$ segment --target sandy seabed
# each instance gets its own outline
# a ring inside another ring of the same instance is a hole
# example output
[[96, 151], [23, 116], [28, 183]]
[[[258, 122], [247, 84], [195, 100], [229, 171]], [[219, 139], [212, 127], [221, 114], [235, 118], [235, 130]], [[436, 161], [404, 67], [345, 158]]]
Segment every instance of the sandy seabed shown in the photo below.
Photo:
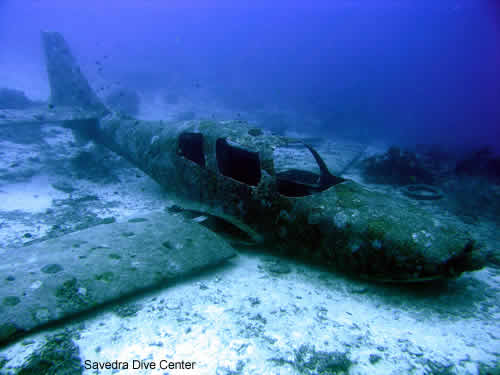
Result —
[[[239, 248], [237, 256], [222, 266], [113, 304], [55, 327], [29, 335], [0, 350], [0, 374], [14, 373], [49, 337], [62, 331], [71, 332], [73, 341], [78, 348], [84, 374], [337, 374], [487, 374], [486, 367], [498, 368], [500, 349], [499, 269], [489, 267], [444, 284], [401, 286], [376, 284], [329, 272], [321, 268], [274, 255], [265, 248]], [[79, 143], [67, 129], [48, 124], [37, 130], [38, 138], [2, 137], [0, 189], [0, 246], [11, 251], [29, 241], [42, 238], [52, 231], [72, 231], [83, 223], [91, 225], [108, 216], [122, 221], [130, 216], [169, 206], [174, 203], [154, 181], [112, 153], [90, 144]], [[77, 157], [84, 150], [95, 159], [88, 161]], [[353, 171], [348, 177], [360, 179]], [[88, 162], [85, 168], [77, 163]]]

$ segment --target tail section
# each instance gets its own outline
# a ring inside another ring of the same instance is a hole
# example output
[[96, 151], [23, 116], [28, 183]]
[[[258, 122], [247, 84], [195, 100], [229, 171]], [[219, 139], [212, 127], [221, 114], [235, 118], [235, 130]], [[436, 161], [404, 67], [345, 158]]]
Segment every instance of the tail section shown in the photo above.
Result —
[[51, 94], [50, 100], [52, 105], [59, 106], [77, 107], [86, 110], [93, 111], [104, 114], [109, 111], [97, 96], [82, 73], [65, 40], [59, 32], [44, 32], [42, 34], [42, 41], [45, 54]]

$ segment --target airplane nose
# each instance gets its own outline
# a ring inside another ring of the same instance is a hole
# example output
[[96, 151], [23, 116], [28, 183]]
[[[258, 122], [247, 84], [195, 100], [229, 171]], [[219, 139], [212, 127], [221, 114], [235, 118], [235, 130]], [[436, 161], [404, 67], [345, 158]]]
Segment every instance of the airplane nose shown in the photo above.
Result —
[[364, 278], [386, 282], [423, 282], [437, 279], [456, 278], [464, 272], [478, 270], [484, 267], [487, 262], [487, 257], [475, 241], [471, 240], [462, 242], [462, 247], [446, 259], [435, 257], [424, 248], [417, 247], [413, 248], [404, 242], [396, 241], [389, 236], [379, 238], [371, 236], [365, 229], [356, 228], [348, 223], [342, 223], [339, 218], [323, 217], [317, 223], [321, 237], [325, 239], [322, 243], [323, 247], [323, 254], [336, 269], [348, 271]]

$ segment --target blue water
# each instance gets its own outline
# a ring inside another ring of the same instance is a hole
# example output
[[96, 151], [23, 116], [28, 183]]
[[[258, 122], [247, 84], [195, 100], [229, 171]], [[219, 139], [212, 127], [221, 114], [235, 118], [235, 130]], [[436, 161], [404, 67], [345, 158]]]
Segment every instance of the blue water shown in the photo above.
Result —
[[258, 111], [271, 105], [294, 109], [305, 117], [311, 115], [320, 120], [319, 125], [295, 123], [295, 128], [325, 135], [343, 135], [369, 139], [375, 138], [410, 146], [420, 143], [436, 143], [441, 145], [471, 149], [489, 145], [500, 153], [500, 0], [414, 0], [318, 1], [310, 2], [293, 0], [253, 1], [241, 6], [238, 1], [116, 0], [107, 1], [27, 0], [0, 0], [0, 68], [5, 61], [38, 61], [43, 64], [39, 34], [40, 28], [63, 32], [86, 72], [96, 71], [96, 60], [102, 65], [105, 78], [139, 90], [152, 90], [164, 87], [187, 88], [200, 87], [236, 111]]

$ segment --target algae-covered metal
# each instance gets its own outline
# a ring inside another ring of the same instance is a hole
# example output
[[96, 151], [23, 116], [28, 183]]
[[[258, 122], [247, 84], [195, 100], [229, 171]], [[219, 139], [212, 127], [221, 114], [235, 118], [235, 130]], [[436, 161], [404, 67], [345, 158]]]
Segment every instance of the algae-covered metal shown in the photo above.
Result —
[[338, 268], [374, 278], [396, 281], [413, 281], [455, 276], [463, 272], [482, 267], [481, 256], [468, 235], [459, 231], [449, 222], [434, 220], [429, 214], [410, 202], [370, 191], [351, 181], [338, 178], [326, 178], [327, 183], [321, 182], [321, 173], [316, 175], [308, 171], [293, 170], [277, 171], [274, 166], [273, 151], [290, 145], [291, 140], [269, 134], [238, 122], [217, 123], [208, 121], [168, 124], [124, 119], [115, 114], [95, 122], [94, 138], [130, 160], [176, 196], [179, 205], [188, 209], [210, 213], [234, 224], [257, 240], [264, 239], [293, 253], [301, 252]]
[[[62, 101], [64, 86], [61, 82], [71, 82], [70, 92], [76, 92], [70, 104], [90, 113], [99, 113], [93, 119], [66, 121], [67, 126], [82, 132], [126, 158], [148, 174], [169, 191], [181, 207], [208, 213], [224, 219], [239, 227], [256, 240], [266, 240], [293, 253], [301, 253], [342, 270], [381, 280], [403, 282], [455, 277], [466, 271], [480, 269], [484, 264], [483, 256], [469, 234], [459, 230], [447, 219], [437, 220], [411, 202], [371, 191], [352, 181], [331, 175], [322, 159], [314, 149], [293, 139], [274, 135], [265, 130], [255, 128], [241, 121], [218, 122], [210, 121], [193, 121], [174, 123], [159, 121], [143, 121], [107, 111], [88, 89], [89, 85], [81, 73], [64, 40], [59, 33], [43, 33], [43, 40], [47, 59], [53, 106], [68, 105], [67, 100]], [[277, 168], [281, 150], [292, 149], [298, 145], [309, 151], [317, 164], [317, 172], [292, 167]]]
[[0, 285], [0, 346], [40, 327], [75, 315], [154, 287], [169, 285], [173, 280], [222, 263], [234, 255], [234, 251], [228, 243], [214, 233], [190, 220], [165, 212], [154, 212], [122, 222], [103, 224], [21, 248], [0, 250], [0, 269], [5, 278]]

